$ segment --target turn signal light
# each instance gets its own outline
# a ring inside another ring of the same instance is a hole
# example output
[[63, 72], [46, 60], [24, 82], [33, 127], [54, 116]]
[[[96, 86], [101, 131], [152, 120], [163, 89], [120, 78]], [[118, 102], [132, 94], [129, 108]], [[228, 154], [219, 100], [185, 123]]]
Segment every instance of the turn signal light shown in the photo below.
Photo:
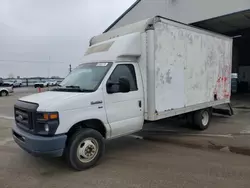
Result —
[[58, 114], [56, 113], [51, 114], [45, 113], [43, 116], [43, 118], [46, 120], [50, 120], [48, 119], [53, 120], [58, 119]]
[[49, 115], [47, 113], [43, 115], [43, 117], [45, 120], [49, 120]]
[[49, 118], [55, 120], [53, 119], [58, 119], [58, 114], [51, 114], [50, 113]]

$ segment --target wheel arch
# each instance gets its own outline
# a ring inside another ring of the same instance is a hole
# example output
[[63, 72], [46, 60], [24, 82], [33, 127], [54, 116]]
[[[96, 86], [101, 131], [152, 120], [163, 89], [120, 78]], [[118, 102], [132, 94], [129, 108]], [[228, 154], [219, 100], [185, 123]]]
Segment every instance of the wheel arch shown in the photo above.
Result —
[[107, 130], [104, 124], [101, 120], [97, 119], [90, 119], [86, 120], [80, 121], [76, 123], [68, 130], [67, 134], [69, 137], [80, 129], [83, 128], [90, 128], [95, 130], [101, 133], [101, 135], [105, 138], [109, 137], [108, 136], [107, 134], [108, 134]]
[[0, 95], [3, 91], [6, 92], [8, 95], [9, 93], [10, 92], [6, 89], [1, 89], [0, 91]]

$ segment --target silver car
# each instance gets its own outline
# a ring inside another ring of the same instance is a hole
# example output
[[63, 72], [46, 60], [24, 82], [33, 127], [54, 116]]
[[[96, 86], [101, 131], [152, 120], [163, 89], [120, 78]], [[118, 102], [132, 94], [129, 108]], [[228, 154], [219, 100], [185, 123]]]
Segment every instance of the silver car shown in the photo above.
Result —
[[7, 96], [11, 93], [13, 93], [13, 86], [0, 86], [0, 96]]

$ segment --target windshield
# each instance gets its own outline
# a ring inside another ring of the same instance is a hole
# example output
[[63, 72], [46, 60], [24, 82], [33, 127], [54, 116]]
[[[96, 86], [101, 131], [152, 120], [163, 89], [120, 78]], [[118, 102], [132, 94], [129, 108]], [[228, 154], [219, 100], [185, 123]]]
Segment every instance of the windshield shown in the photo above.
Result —
[[59, 90], [65, 90], [65, 88], [69, 90], [86, 91], [87, 91], [91, 92], [96, 90], [109, 69], [111, 67], [112, 63], [88, 63], [81, 65], [70, 73], [61, 83], [60, 85], [61, 87], [56, 89]]
[[6, 83], [10, 83], [14, 82], [14, 80], [7, 80]]

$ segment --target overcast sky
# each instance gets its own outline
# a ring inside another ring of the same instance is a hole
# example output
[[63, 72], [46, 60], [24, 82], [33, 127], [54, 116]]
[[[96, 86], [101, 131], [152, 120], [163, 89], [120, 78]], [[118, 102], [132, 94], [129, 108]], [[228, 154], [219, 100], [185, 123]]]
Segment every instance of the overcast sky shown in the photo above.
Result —
[[101, 33], [136, 0], [0, 0], [0, 77], [7, 77], [11, 74], [15, 76], [66, 76], [70, 62], [73, 67], [77, 65], [88, 45], [89, 39], [93, 36]]

